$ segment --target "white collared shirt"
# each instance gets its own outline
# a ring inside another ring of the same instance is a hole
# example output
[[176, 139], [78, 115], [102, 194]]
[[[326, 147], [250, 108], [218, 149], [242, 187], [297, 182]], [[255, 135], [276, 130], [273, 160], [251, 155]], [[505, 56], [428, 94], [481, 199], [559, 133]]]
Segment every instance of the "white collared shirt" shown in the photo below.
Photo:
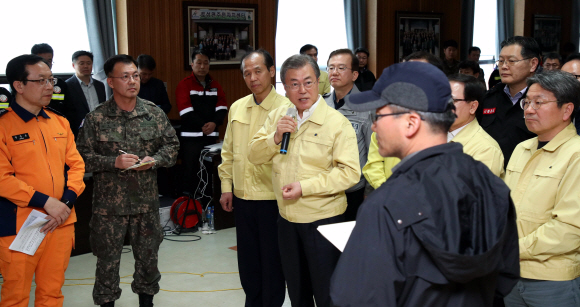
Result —
[[447, 139], [448, 144], [453, 138], [471, 122], [470, 122], [461, 127], [456, 129], [453, 131], [448, 132]]
[[100, 104], [96, 90], [94, 86], [93, 78], [91, 77], [88, 85], [86, 84], [75, 74], [75, 76], [79, 82], [82, 90], [84, 94], [90, 111], [92, 111]]
[[303, 116], [301, 119], [300, 115], [297, 115], [297, 120], [298, 124], [297, 129], [299, 129], [302, 123], [304, 123], [313, 113], [316, 107], [321, 99], [321, 97], [322, 96], [318, 95], [318, 99], [310, 108], [303, 111]]

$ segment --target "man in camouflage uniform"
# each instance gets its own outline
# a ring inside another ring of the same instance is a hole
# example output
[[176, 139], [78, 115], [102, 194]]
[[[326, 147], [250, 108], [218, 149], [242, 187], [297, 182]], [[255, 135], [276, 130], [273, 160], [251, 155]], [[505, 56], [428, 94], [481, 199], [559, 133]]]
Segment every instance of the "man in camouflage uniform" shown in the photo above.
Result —
[[[153, 297], [159, 290], [158, 250], [162, 239], [162, 232], [158, 213], [159, 203], [155, 168], [172, 166], [176, 160], [179, 144], [176, 134], [163, 111], [153, 103], [137, 97], [140, 86], [136, 63], [129, 55], [117, 55], [108, 59], [104, 65], [108, 85], [113, 89], [113, 97], [99, 106], [85, 117], [80, 129], [77, 144], [80, 153], [85, 161], [87, 172], [94, 172], [93, 215], [90, 223], [91, 231], [90, 241], [93, 252], [98, 258], [93, 296], [95, 304], [103, 306], [114, 306], [114, 301], [120, 297], [121, 293], [119, 286], [119, 267], [124, 237], [129, 231], [135, 262], [135, 272], [131, 290], [139, 295], [140, 306], [152, 306]], [[149, 161], [155, 163], [128, 170], [125, 170], [139, 162], [143, 163]]]

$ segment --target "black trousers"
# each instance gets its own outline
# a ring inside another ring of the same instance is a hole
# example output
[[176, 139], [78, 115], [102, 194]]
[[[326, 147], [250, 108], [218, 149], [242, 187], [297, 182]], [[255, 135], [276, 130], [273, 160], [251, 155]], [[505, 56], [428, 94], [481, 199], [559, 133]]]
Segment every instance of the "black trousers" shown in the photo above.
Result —
[[233, 196], [233, 203], [236, 225], [238, 265], [241, 283], [246, 295], [245, 307], [252, 307], [277, 307], [282, 306], [285, 299], [285, 282], [282, 270], [278, 245], [278, 233], [277, 228], [278, 208], [276, 200], [244, 200]]
[[293, 307], [314, 307], [314, 297], [317, 307], [328, 307], [332, 305], [329, 293], [330, 280], [341, 253], [341, 252], [317, 231], [317, 227], [321, 225], [344, 222], [344, 215], [332, 217], [309, 223], [292, 223], [281, 217], [278, 218], [278, 234], [282, 266], [286, 280], [290, 299]]
[[364, 187], [360, 189], [352, 192], [346, 192], [347, 203], [347, 207], [345, 213], [344, 212], [345, 221], [355, 221], [358, 210], [360, 206], [364, 200], [364, 193], [365, 189]]
[[182, 161], [184, 168], [183, 187], [183, 191], [191, 193], [193, 197], [201, 197], [199, 195], [193, 196], [197, 189], [200, 181], [197, 173], [200, 171], [200, 163], [199, 161], [201, 153], [205, 146], [217, 143], [216, 142], [217, 138], [213, 137], [183, 137], [180, 145], [182, 152]]

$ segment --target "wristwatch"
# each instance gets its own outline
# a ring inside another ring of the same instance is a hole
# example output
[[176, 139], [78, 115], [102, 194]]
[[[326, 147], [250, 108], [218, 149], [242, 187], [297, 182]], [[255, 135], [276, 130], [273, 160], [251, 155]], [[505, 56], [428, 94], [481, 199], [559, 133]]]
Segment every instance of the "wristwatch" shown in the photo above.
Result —
[[73, 202], [72, 204], [71, 201], [67, 199], [62, 199], [61, 202], [62, 202], [66, 205], [67, 205], [71, 210], [73, 206]]

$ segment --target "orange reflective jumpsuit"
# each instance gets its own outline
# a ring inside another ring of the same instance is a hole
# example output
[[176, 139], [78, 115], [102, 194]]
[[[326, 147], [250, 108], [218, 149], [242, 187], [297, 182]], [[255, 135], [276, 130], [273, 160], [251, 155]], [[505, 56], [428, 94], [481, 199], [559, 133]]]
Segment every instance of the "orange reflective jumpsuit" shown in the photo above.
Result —
[[[36, 117], [14, 101], [9, 108], [0, 110], [0, 267], [4, 280], [2, 285], [0, 307], [9, 306], [28, 306], [31, 284], [34, 274], [36, 283], [35, 306], [62, 306], [64, 298], [61, 291], [72, 248], [74, 244], [74, 223], [76, 219], [74, 208], [66, 221], [51, 233], [47, 234], [34, 256], [8, 250], [18, 231], [32, 210], [37, 210], [46, 214], [43, 208], [49, 196], [61, 200], [67, 200], [73, 203], [83, 190], [84, 163], [76, 148], [73, 135], [65, 118], [45, 108]], [[70, 167], [65, 178], [65, 164]]]

